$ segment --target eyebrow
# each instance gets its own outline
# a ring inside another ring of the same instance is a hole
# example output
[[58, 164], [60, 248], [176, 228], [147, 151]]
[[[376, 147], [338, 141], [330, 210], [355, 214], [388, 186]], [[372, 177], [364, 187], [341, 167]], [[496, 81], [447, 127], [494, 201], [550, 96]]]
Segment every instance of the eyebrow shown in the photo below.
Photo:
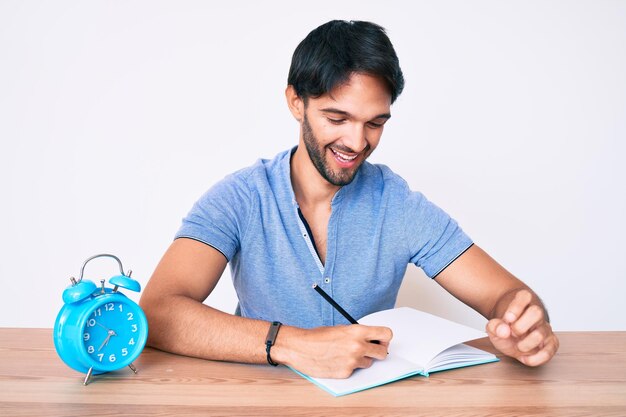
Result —
[[[327, 113], [331, 113], [341, 115], [350, 118], [353, 116], [348, 112], [334, 108], [330, 107], [331, 108], [324, 108], [319, 110]], [[382, 118], [387, 119], [391, 118], [391, 114], [389, 113], [383, 113], [376, 116], [369, 120], [374, 120]]]

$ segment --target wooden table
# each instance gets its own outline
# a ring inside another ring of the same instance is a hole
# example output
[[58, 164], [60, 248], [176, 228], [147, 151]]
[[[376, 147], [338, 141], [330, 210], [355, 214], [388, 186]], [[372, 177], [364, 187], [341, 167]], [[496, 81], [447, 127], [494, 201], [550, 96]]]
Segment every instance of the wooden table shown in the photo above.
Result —
[[[87, 386], [82, 386], [83, 376], [64, 365], [54, 350], [50, 329], [0, 329], [0, 416], [192, 416], [275, 416], [279, 415], [322, 416], [366, 415], [387, 417], [416, 415], [475, 416], [626, 416], [626, 332], [585, 332], [559, 333], [561, 348], [559, 354], [548, 364], [539, 368], [528, 368], [510, 359], [501, 357], [501, 362], [432, 374], [430, 378], [414, 377], [337, 399], [284, 367], [213, 362], [174, 355], [147, 348], [135, 363], [139, 371], [136, 376], [128, 369], [98, 376]], [[484, 339], [472, 343], [477, 347], [494, 352], [488, 341]]]

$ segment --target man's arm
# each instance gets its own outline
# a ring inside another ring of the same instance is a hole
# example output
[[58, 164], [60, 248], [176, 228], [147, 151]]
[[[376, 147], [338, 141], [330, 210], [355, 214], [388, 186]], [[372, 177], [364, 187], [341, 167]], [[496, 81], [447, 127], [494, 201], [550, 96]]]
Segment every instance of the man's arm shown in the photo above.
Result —
[[525, 284], [510, 273], [477, 246], [473, 245], [434, 279], [453, 295], [489, 319], [486, 330], [494, 346], [503, 353], [516, 359], [529, 366], [538, 366], [550, 360], [559, 348], [559, 341], [552, 331], [546, 310], [538, 296]]
[[[266, 363], [265, 340], [270, 322], [239, 317], [222, 312], [202, 303], [214, 289], [227, 264], [226, 258], [217, 250], [203, 243], [188, 238], [180, 238], [174, 241], [163, 257], [143, 292], [140, 303], [147, 316], [150, 325], [148, 344], [159, 349], [184, 355], [216, 360], [252, 363]], [[321, 377], [347, 377], [357, 368], [369, 367], [374, 359], [384, 359], [387, 354], [387, 345], [392, 336], [389, 328], [353, 325], [349, 326], [322, 327], [308, 330], [282, 325], [271, 352], [273, 361], [290, 366], [309, 375]], [[369, 343], [373, 340], [381, 340], [381, 345]]]

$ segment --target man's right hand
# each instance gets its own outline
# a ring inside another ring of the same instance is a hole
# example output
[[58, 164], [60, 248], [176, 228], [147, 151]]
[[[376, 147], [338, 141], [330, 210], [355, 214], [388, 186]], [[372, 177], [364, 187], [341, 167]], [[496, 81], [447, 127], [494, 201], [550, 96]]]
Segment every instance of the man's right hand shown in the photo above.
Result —
[[358, 368], [369, 368], [375, 359], [382, 360], [386, 358], [389, 343], [393, 336], [391, 329], [384, 327], [357, 325], [326, 327], [320, 327], [312, 329], [303, 329], [287, 326], [282, 327], [271, 350], [271, 354], [274, 361], [291, 367], [310, 376], [329, 378], [347, 378]]

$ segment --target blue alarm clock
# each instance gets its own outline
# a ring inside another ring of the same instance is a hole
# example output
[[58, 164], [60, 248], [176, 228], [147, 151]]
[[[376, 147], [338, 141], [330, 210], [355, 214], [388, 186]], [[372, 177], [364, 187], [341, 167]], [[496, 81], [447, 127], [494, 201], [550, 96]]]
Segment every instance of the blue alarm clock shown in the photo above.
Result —
[[[79, 281], [72, 277], [70, 286], [63, 291], [64, 304], [56, 318], [53, 334], [55, 349], [62, 360], [70, 367], [78, 372], [85, 373], [84, 386], [89, 383], [93, 375], [114, 371], [128, 366], [135, 374], [137, 371], [132, 362], [140, 355], [146, 343], [148, 334], [148, 325], [146, 317], [139, 305], [117, 290], [122, 288], [132, 291], [139, 292], [141, 288], [139, 283], [130, 277], [131, 271], [124, 275], [121, 261], [112, 254], [100, 254], [91, 257], [85, 261], [81, 269]], [[83, 279], [84, 269], [88, 262], [99, 257], [108, 257], [117, 260], [121, 273], [109, 279], [109, 283], [114, 288], [105, 288], [105, 279], [101, 280], [99, 288], [93, 281]]]

